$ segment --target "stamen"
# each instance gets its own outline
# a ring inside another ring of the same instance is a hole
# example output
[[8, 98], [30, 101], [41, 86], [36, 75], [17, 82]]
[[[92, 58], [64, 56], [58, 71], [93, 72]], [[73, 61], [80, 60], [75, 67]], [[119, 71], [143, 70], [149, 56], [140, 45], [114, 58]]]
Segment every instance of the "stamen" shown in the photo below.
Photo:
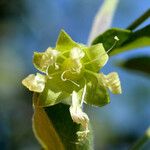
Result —
[[71, 72], [71, 70], [67, 70], [65, 71], [61, 74], [61, 80], [63, 81], [67, 81], [68, 80], [69, 81], [78, 87], [79, 87], [81, 86], [74, 81], [66, 78], [64, 78], [64, 74], [69, 71]]
[[80, 85], [73, 81], [69, 79], [66, 79], [76, 85], [78, 87], [80, 87]]
[[[116, 45], [119, 40], [120, 39], [116, 36], [114, 37], [115, 41], [114, 43], [111, 47], [111, 48], [106, 51], [106, 53], [110, 52]], [[103, 53], [103, 55], [104, 55], [104, 54]]]
[[56, 63], [54, 63], [55, 69], [58, 70], [59, 69], [59, 65]]
[[50, 64], [46, 69], [46, 74], [50, 80], [51, 79], [53, 78], [50, 76], [49, 77], [48, 70], [50, 66]]

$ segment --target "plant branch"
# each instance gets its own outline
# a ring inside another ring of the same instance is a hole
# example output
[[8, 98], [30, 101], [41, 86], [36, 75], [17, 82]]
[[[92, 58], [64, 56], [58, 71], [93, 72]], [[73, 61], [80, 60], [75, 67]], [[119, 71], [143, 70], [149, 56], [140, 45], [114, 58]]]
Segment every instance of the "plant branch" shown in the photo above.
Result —
[[147, 19], [150, 17], [150, 10], [149, 8], [146, 12], [137, 19], [130, 25], [126, 28], [129, 30], [133, 30], [137, 28], [137, 27]]
[[143, 146], [144, 144], [150, 140], [150, 127], [149, 127], [143, 136], [144, 137], [142, 137], [135, 143], [131, 149], [132, 150], [140, 150]]

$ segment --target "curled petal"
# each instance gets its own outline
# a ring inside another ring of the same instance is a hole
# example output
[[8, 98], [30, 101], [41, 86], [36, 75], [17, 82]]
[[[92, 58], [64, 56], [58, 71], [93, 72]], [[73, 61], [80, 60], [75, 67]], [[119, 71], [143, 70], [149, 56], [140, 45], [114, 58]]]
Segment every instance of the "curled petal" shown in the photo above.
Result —
[[73, 90], [72, 97], [72, 104], [70, 108], [70, 112], [72, 119], [75, 123], [80, 124], [82, 125], [84, 129], [83, 133], [88, 131], [88, 127], [89, 119], [87, 114], [82, 111], [81, 101], [79, 99], [78, 94], [74, 91]]
[[46, 80], [45, 76], [38, 73], [36, 74], [38, 75], [31, 74], [26, 77], [22, 82], [23, 85], [27, 87], [30, 91], [36, 92], [40, 92], [39, 93], [43, 91], [45, 87], [45, 84]]
[[116, 72], [112, 72], [112, 73], [107, 74], [109, 75], [100, 74], [103, 84], [107, 87], [108, 87], [111, 92], [115, 94], [121, 94], [122, 92], [120, 80], [118, 74]]
[[56, 63], [57, 58], [60, 53], [60, 52], [56, 50], [49, 47], [45, 52], [40, 52], [42, 53], [36, 52], [34, 52], [33, 62], [36, 68], [40, 71], [46, 73], [46, 72], [48, 68], [48, 67], [53, 65], [57, 67], [55, 68], [58, 68], [58, 65]]

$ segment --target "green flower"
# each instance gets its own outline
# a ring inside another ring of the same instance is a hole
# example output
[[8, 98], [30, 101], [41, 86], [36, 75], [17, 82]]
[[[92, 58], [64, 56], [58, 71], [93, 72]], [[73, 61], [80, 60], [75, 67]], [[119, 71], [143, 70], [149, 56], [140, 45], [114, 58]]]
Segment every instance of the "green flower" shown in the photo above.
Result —
[[33, 61], [34, 67], [44, 74], [37, 73], [37, 75], [30, 75], [22, 81], [23, 85], [27, 87], [31, 91], [39, 93], [39, 105], [42, 107], [54, 105], [60, 102], [65, 103], [71, 105], [70, 109], [70, 113], [73, 120], [75, 122], [82, 125], [85, 130], [81, 133], [77, 133], [83, 136], [88, 133], [88, 125], [89, 119], [87, 115], [82, 110], [82, 106], [83, 102], [91, 105], [100, 106], [106, 105], [110, 102], [108, 93], [107, 89], [109, 89], [112, 93], [116, 94], [120, 94], [121, 90], [120, 81], [117, 73], [111, 73], [105, 76], [103, 73], [99, 73], [100, 69], [106, 64], [108, 60], [108, 56], [102, 44], [98, 44], [88, 47], [82, 44], [74, 42], [71, 38], [66, 32], [62, 30], [59, 35], [55, 48], [49, 48], [44, 52], [35, 52], [34, 54]]

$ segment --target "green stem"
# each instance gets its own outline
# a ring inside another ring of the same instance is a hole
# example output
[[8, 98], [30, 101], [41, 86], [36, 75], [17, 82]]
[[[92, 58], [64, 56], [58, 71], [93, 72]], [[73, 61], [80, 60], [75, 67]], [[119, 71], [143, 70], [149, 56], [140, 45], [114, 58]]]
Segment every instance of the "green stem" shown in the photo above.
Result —
[[147, 19], [150, 17], [150, 10], [149, 8], [146, 12], [137, 19], [130, 25], [126, 28], [129, 30], [133, 30], [137, 28], [137, 27]]
[[150, 140], [150, 127], [149, 127], [143, 136], [144, 137], [142, 137], [135, 143], [131, 149], [132, 150], [140, 150], [143, 146], [144, 144]]

